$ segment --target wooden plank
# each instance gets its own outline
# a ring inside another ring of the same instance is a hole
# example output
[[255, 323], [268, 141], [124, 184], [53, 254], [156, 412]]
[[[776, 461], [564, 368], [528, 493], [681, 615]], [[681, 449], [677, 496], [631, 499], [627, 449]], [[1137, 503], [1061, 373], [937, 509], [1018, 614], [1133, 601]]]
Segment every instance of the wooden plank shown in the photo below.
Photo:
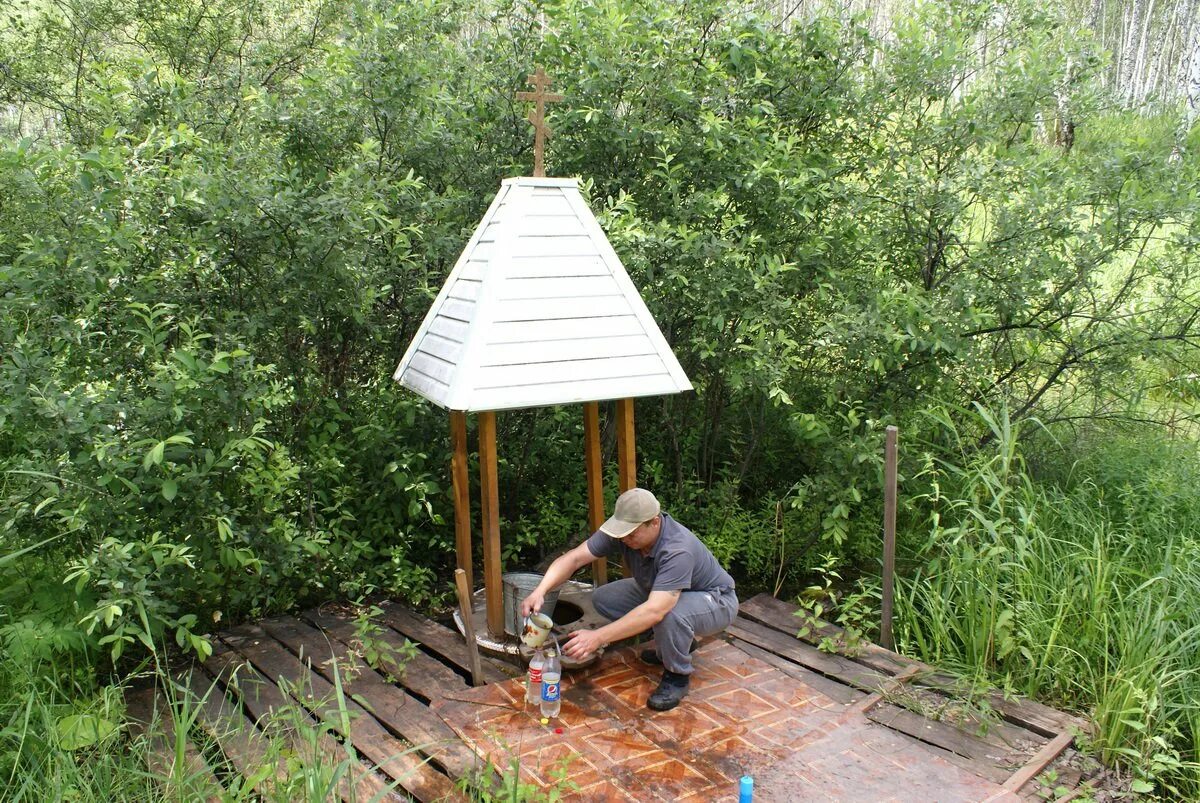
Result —
[[147, 741], [147, 761], [149, 771], [163, 787], [166, 799], [190, 800], [198, 795], [210, 803], [218, 803], [225, 799], [223, 787], [190, 738], [182, 742], [180, 753], [176, 752], [178, 736], [170, 710], [156, 686], [130, 692], [125, 696], [132, 734], [145, 737]]
[[[803, 621], [795, 615], [798, 607], [779, 600], [766, 593], [762, 593], [739, 604], [739, 615], [795, 637]], [[897, 675], [915, 666], [925, 669], [933, 669], [865, 641], [859, 645], [859, 653], [850, 659], [889, 675]], [[843, 636], [843, 629], [820, 620], [813, 629], [819, 636], [837, 639]]]
[[506, 300], [541, 300], [553, 302], [559, 299], [597, 297], [616, 295], [621, 292], [612, 276], [594, 276], [588, 277], [560, 276], [556, 277], [510, 279], [500, 286], [499, 298]]
[[459, 341], [428, 331], [423, 338], [419, 346], [419, 351], [427, 353], [452, 364], [457, 363], [462, 355], [463, 343]]
[[869, 720], [969, 760], [963, 765], [982, 776], [997, 783], [1002, 783], [1012, 775], [1013, 765], [1003, 761], [996, 746], [946, 723], [928, 719], [904, 708], [888, 703], [881, 703], [865, 714]]
[[[496, 411], [506, 409], [547, 406], [554, 404], [570, 404], [598, 400], [606, 400], [629, 395], [631, 383], [629, 377], [569, 382], [548, 382], [532, 386], [501, 388], [479, 391], [471, 398], [474, 408]], [[679, 387], [668, 373], [635, 378], [637, 395], [652, 396], [679, 392]]]
[[442, 384], [449, 385], [453, 378], [455, 367], [452, 363], [419, 349], [410, 360], [408, 368], [419, 372], [423, 375], [436, 380]]
[[466, 278], [460, 276], [449, 289], [447, 297], [474, 303], [478, 299], [483, 281]]
[[[605, 519], [603, 483], [599, 419], [599, 404], [595, 401], [584, 403], [584, 434], [586, 477], [588, 494], [588, 528], [591, 533], [596, 532]], [[607, 583], [607, 558], [600, 558], [592, 561], [592, 574], [594, 586], [599, 586]]]
[[531, 353], [536, 353], [537, 362], [560, 362], [566, 360], [589, 360], [609, 358], [642, 356], [656, 354], [655, 348], [649, 339], [640, 333], [629, 335], [539, 341], [535, 343], [509, 343], [488, 345], [484, 347], [480, 356], [480, 366], [487, 367], [522, 364], [531, 362]]
[[551, 342], [563, 340], [601, 338], [630, 335], [646, 336], [644, 330], [636, 315], [630, 314], [602, 317], [590, 317], [585, 320], [561, 320], [496, 322], [488, 332], [488, 344]]
[[[469, 672], [469, 660], [461, 635], [437, 623], [419, 616], [390, 600], [379, 604], [383, 612], [380, 620], [412, 640], [422, 644], [456, 666], [465, 674]], [[481, 660], [484, 678], [488, 682], [500, 681], [522, 674], [506, 664]], [[510, 669], [511, 673], [504, 671]]]
[[431, 322], [427, 332], [459, 343], [464, 342], [469, 329], [469, 323], [444, 316], [437, 316]]
[[515, 257], [510, 260], [506, 279], [549, 278], [564, 276], [611, 276], [611, 271], [600, 255], [587, 255], [568, 257]]
[[[1031, 700], [1023, 699], [1006, 699], [1001, 693], [992, 691], [982, 696], [993, 709], [1008, 721], [1049, 739], [1074, 728], [1087, 732], [1090, 726], [1086, 721]], [[863, 643], [859, 654], [852, 660], [889, 674], [898, 674], [913, 666], [919, 667], [924, 674], [913, 684], [955, 695], [979, 695], [978, 690], [958, 679], [927, 664], [886, 650], [874, 644]], [[794, 635], [799, 627], [798, 620], [792, 613], [799, 608], [763, 593], [739, 604], [739, 616], [759, 622], [782, 632]], [[841, 629], [832, 624], [821, 622], [816, 630], [823, 636], [837, 637], [841, 635]]]
[[[496, 300], [494, 304], [495, 322], [518, 321], [545, 321], [549, 320], [598, 318], [631, 314], [633, 310], [628, 300], [622, 295], [613, 294], [594, 298], [581, 297], [546, 300]], [[458, 314], [450, 316], [457, 318]]]
[[[518, 237], [538, 236], [549, 237], [556, 237], [569, 236], [573, 237], [584, 236], [589, 233], [588, 229], [578, 217], [569, 211], [564, 211], [556, 214], [523, 215], [517, 222], [516, 229]], [[556, 190], [560, 199], [562, 190]]]
[[[425, 700], [436, 699], [448, 691], [461, 692], [467, 690], [468, 686], [461, 675], [437, 659], [420, 650], [401, 665], [385, 654], [381, 656], [382, 668], [394, 677], [409, 692]], [[303, 617], [319, 629], [353, 649], [361, 648], [354, 624], [350, 619], [336, 613], [314, 610], [303, 613]], [[402, 653], [405, 649], [405, 642], [416, 643], [393, 629], [384, 621], [372, 636], [391, 648]]]
[[443, 302], [438, 311], [439, 316], [469, 323], [473, 320], [476, 306], [474, 302], [464, 301], [447, 297]]
[[751, 642], [731, 637], [731, 643], [744, 652], [778, 669], [785, 674], [815, 689], [834, 701], [846, 705], [852, 704], [867, 696], [864, 692], [815, 672], [759, 646]]
[[473, 607], [470, 587], [467, 582], [466, 573], [460, 568], [455, 571], [456, 590], [464, 629], [465, 643], [467, 650], [473, 686], [479, 686], [484, 684], [474, 627]]
[[[616, 357], [550, 362], [532, 362], [479, 368], [473, 378], [474, 386], [481, 389], [520, 387], [542, 383], [558, 383], [602, 379], [649, 376], [668, 373], [659, 354], [650, 353], [637, 356]], [[421, 352], [413, 358], [416, 364], [416, 356], [427, 356]], [[427, 373], [423, 367], [417, 366], [423, 372]]]
[[555, 237], [538, 237], [526, 236], [517, 238], [512, 248], [512, 256], [516, 257], [539, 256], [585, 256], [597, 254], [599, 249], [590, 236], [584, 234], [575, 236]]
[[255, 790], [265, 794], [278, 796], [284, 794], [289, 773], [285, 759], [277, 753], [272, 759], [272, 746], [264, 734], [233, 705], [227, 697], [218, 678], [205, 672], [201, 666], [181, 673], [180, 682], [194, 697], [197, 705], [197, 721], [221, 746], [223, 752], [241, 775]]
[[499, 518], [495, 413], [490, 410], [478, 413], [479, 464], [486, 612], [487, 625], [490, 633], [494, 638], [500, 639], [504, 637], [502, 587], [502, 572]]
[[[326, 680], [334, 681], [333, 662], [337, 664], [345, 694], [368, 704], [370, 715], [407, 741], [442, 767], [453, 777], [466, 777], [478, 771], [483, 765], [441, 718], [423, 703], [390, 683], [339, 641], [326, 639], [322, 633], [294, 619], [278, 618], [261, 623], [266, 632], [286, 646]], [[411, 753], [400, 757], [401, 771], [414, 772], [427, 770]]]
[[[931, 722], [903, 709], [897, 709], [884, 703], [867, 713], [867, 718], [884, 726], [937, 748], [936, 754], [944, 760], [996, 783], [1001, 783], [1011, 772], [1002, 765], [998, 765], [994, 758], [981, 759], [965, 756], [955, 751], [951, 745], [963, 746], [955, 737], [963, 735], [959, 732], [950, 733], [945, 730], [941, 723]], [[894, 710], [903, 714], [891, 719]]]
[[[343, 733], [358, 753], [368, 758], [406, 790], [422, 801], [453, 797], [454, 788], [450, 780], [414, 756], [411, 746], [395, 738], [361, 705], [346, 694], [339, 705], [334, 686], [313, 670], [310, 663], [302, 661], [260, 628], [247, 626], [228, 633], [223, 640], [248, 659], [261, 674], [278, 682], [303, 707], [340, 731], [343, 707], [349, 719], [349, 733]], [[358, 800], [379, 797], [390, 800], [399, 798], [380, 777], [357, 761], [351, 760], [354, 792]], [[331, 737], [325, 749], [335, 748], [334, 756], [349, 755]]]
[[[213, 654], [203, 667], [206, 672], [222, 679], [228, 692], [235, 695], [257, 726], [270, 736], [287, 739], [299, 759], [304, 762], [332, 767], [350, 758], [344, 746], [320, 729], [318, 722], [303, 706], [299, 705], [256, 668], [249, 659], [230, 648], [229, 644], [215, 639]], [[363, 799], [364, 793], [371, 800], [377, 793], [384, 792], [384, 799], [396, 799], [386, 791], [374, 771], [354, 761], [336, 783], [338, 798], [346, 802]], [[296, 731], [292, 721], [319, 731], [315, 746], [305, 741]], [[232, 641], [241, 641], [246, 637], [230, 633]]]
[[828, 677], [870, 692], [875, 692], [885, 684], [890, 676], [849, 660], [841, 656], [824, 653], [800, 640], [739, 616], [726, 630], [730, 634], [780, 655]]
[[1003, 789], [1016, 793], [1027, 783], [1038, 775], [1064, 750], [1071, 745], [1075, 735], [1071, 733], [1061, 733], [1047, 744], [1024, 766], [1003, 783]]
[[450, 417], [452, 450], [451, 467], [455, 517], [456, 559], [458, 568], [465, 572], [468, 586], [473, 588], [473, 550], [471, 536], [471, 516], [469, 482], [466, 414], [460, 411], [450, 411]]

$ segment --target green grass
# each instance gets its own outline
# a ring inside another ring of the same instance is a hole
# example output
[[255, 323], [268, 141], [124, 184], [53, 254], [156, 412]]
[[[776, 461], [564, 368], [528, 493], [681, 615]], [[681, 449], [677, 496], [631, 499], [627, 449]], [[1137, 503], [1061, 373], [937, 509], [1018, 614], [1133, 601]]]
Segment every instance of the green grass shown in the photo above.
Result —
[[931, 461], [919, 480], [931, 489], [918, 503], [928, 517], [928, 539], [906, 557], [910, 567], [898, 579], [896, 633], [901, 650], [1013, 691], [1090, 715], [1097, 725], [1093, 746], [1104, 760], [1124, 762], [1138, 777], [1137, 788], [1174, 798], [1200, 795], [1200, 722], [1195, 701], [1200, 698], [1200, 507], [1200, 468], [1191, 443], [1176, 444], [1155, 436], [1127, 437], [1109, 434], [1035, 479], [1020, 456], [1015, 436], [1002, 420], [990, 419], [997, 445], [960, 466]]

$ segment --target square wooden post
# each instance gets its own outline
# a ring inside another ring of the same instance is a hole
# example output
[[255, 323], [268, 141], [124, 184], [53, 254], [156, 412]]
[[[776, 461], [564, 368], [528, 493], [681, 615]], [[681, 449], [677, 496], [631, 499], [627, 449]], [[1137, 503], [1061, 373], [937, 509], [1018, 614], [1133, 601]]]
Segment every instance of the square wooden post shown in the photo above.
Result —
[[[619, 493], [636, 487], [636, 454], [634, 412], [634, 401], [631, 397], [616, 401], [618, 479]], [[622, 559], [623, 576], [628, 577], [633, 576], [627, 561]]]
[[631, 397], [616, 401], [618, 478], [620, 493], [637, 486], [634, 410], [634, 401]]
[[490, 634], [498, 640], [504, 637], [504, 618], [499, 518], [495, 412], [485, 411], [478, 414], [481, 510], [483, 549], [483, 560], [487, 623]]
[[[605, 519], [598, 402], [586, 402], [584, 406], [584, 424], [585, 458], [588, 494], [588, 525], [590, 534], [596, 532]], [[601, 558], [592, 562], [593, 584], [597, 586], [607, 583], [607, 559]]]
[[471, 518], [469, 485], [467, 433], [466, 414], [460, 411], [450, 411], [450, 418], [452, 451], [451, 468], [455, 518], [456, 549], [457, 567], [464, 571], [468, 591], [473, 591], [473, 557], [471, 537]]

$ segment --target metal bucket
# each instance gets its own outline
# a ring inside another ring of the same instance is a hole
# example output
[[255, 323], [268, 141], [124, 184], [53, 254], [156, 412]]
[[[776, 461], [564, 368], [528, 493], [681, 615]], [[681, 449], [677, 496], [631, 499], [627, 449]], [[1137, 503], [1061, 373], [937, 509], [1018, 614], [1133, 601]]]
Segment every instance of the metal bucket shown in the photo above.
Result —
[[[523, 624], [520, 612], [520, 604], [537, 586], [543, 578], [541, 574], [522, 572], [510, 572], [502, 574], [503, 588], [504, 620], [505, 632], [510, 635], [517, 636], [521, 633]], [[558, 589], [546, 593], [541, 612], [552, 618], [559, 594]]]

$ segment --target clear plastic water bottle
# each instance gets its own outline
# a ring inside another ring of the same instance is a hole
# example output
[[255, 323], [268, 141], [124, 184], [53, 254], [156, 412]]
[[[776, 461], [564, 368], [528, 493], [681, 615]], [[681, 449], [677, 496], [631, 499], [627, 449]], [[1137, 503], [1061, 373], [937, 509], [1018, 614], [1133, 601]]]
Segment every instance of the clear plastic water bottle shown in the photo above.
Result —
[[542, 681], [540, 710], [542, 717], [548, 718], [558, 717], [561, 706], [561, 665], [557, 652], [552, 650], [548, 652], [542, 671]]
[[540, 648], [535, 651], [528, 665], [526, 702], [530, 704], [540, 704], [545, 660], [544, 652]]

